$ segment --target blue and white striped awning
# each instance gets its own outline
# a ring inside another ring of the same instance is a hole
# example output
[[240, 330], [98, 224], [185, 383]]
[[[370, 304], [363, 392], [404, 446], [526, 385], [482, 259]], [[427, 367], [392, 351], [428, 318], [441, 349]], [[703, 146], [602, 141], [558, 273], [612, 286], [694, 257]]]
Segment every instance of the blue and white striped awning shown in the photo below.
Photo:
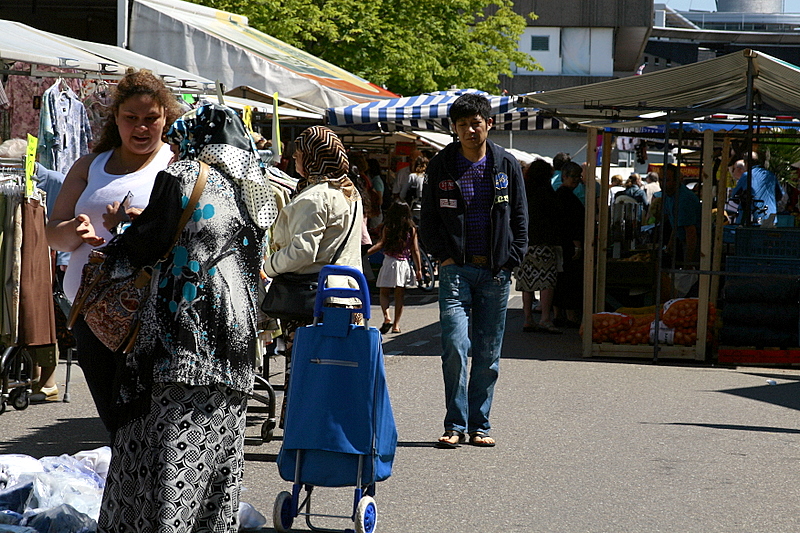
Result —
[[456, 98], [466, 93], [476, 93], [487, 97], [491, 106], [491, 112], [495, 122], [495, 129], [507, 130], [556, 129], [560, 124], [557, 120], [539, 117], [535, 110], [519, 107], [516, 96], [495, 96], [473, 89], [463, 89], [428, 93], [416, 96], [376, 101], [349, 106], [328, 108], [325, 113], [329, 125], [342, 127], [365, 124], [393, 124], [413, 130], [449, 131], [448, 113], [450, 106]]

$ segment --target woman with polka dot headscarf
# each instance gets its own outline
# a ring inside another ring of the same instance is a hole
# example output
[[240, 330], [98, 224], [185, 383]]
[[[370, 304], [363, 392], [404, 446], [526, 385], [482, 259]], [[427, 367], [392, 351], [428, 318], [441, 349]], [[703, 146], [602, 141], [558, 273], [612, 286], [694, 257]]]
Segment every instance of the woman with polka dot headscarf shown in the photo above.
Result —
[[123, 276], [142, 266], [152, 264], [167, 253], [204, 161], [209, 166], [207, 181], [193, 213], [168, 257], [154, 269], [150, 297], [143, 305], [140, 333], [118, 379], [118, 402], [127, 415], [116, 432], [98, 525], [98, 531], [178, 531], [237, 532], [239, 495], [244, 463], [244, 437], [247, 394], [253, 390], [256, 346], [258, 284], [265, 230], [278, 215], [275, 200], [259, 166], [254, 144], [237, 114], [225, 107], [209, 103], [179, 118], [166, 135], [181, 159], [157, 175], [149, 205], [107, 249], [113, 271]]

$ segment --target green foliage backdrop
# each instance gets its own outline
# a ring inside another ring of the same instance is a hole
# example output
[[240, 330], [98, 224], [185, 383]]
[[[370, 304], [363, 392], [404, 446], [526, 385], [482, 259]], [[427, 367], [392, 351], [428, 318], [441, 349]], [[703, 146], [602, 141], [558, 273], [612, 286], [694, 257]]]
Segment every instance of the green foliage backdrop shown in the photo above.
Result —
[[500, 74], [512, 75], [512, 65], [531, 70], [541, 69], [532, 57], [518, 50], [518, 41], [527, 24], [525, 17], [514, 12], [512, 0], [338, 0], [190, 0], [195, 3], [247, 16], [250, 26], [275, 37], [396, 93], [409, 96], [452, 87], [481, 89], [496, 94]]

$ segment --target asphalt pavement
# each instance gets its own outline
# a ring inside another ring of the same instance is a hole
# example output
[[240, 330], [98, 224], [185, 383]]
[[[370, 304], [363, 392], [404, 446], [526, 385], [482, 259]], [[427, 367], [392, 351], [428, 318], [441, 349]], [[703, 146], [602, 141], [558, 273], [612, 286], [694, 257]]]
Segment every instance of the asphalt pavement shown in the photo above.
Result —
[[[409, 290], [401, 333], [383, 338], [387, 376], [399, 437], [393, 476], [377, 485], [378, 532], [417, 533], [460, 531], [501, 532], [748, 532], [794, 532], [800, 530], [796, 505], [800, 483], [800, 368], [729, 367], [697, 363], [620, 359], [583, 359], [579, 335], [573, 328], [561, 336], [522, 332], [521, 298], [512, 290], [501, 368], [492, 414], [494, 448], [461, 447], [454, 450], [439, 450], [432, 445], [442, 431], [443, 401], [439, 354], [440, 334], [436, 294]], [[78, 366], [71, 367], [70, 401], [33, 405], [21, 412], [10, 409], [0, 416], [0, 454], [20, 453], [38, 457], [75, 453], [104, 445], [106, 438]], [[256, 403], [248, 413], [245, 490], [242, 497], [270, 520], [263, 531], [270, 533], [273, 502], [280, 491], [291, 489], [291, 483], [281, 480], [274, 462], [282, 441], [279, 429], [271, 442], [261, 443], [260, 430], [265, 415]], [[313, 495], [314, 511], [328, 514], [349, 514], [353, 490], [319, 487]], [[282, 358], [271, 360], [271, 383], [282, 384]], [[314, 525], [335, 528], [353, 527], [347, 520], [317, 520]], [[59, 365], [59, 388], [64, 391], [66, 363]], [[380, 309], [374, 304], [372, 326], [380, 323]], [[307, 531], [308, 527], [298, 518], [294, 530]]]

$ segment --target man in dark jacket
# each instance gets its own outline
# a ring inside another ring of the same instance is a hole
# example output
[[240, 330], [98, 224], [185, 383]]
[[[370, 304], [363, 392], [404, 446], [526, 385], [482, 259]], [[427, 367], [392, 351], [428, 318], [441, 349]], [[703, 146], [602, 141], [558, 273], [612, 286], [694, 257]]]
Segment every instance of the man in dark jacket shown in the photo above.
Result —
[[[492, 123], [489, 100], [480, 95], [469, 93], [457, 98], [448, 114], [459, 140], [447, 146], [430, 161], [422, 202], [420, 235], [427, 251], [439, 260], [439, 301], [443, 351], [442, 358], [446, 408], [443, 436], [436, 442], [438, 447], [455, 448], [469, 436], [469, 443], [478, 446], [494, 446], [495, 442], [489, 434], [489, 418], [494, 388], [497, 379], [512, 269], [521, 263], [527, 244], [527, 205], [520, 165], [514, 157], [487, 139]], [[472, 366], [468, 374], [468, 356], [471, 352]]]

